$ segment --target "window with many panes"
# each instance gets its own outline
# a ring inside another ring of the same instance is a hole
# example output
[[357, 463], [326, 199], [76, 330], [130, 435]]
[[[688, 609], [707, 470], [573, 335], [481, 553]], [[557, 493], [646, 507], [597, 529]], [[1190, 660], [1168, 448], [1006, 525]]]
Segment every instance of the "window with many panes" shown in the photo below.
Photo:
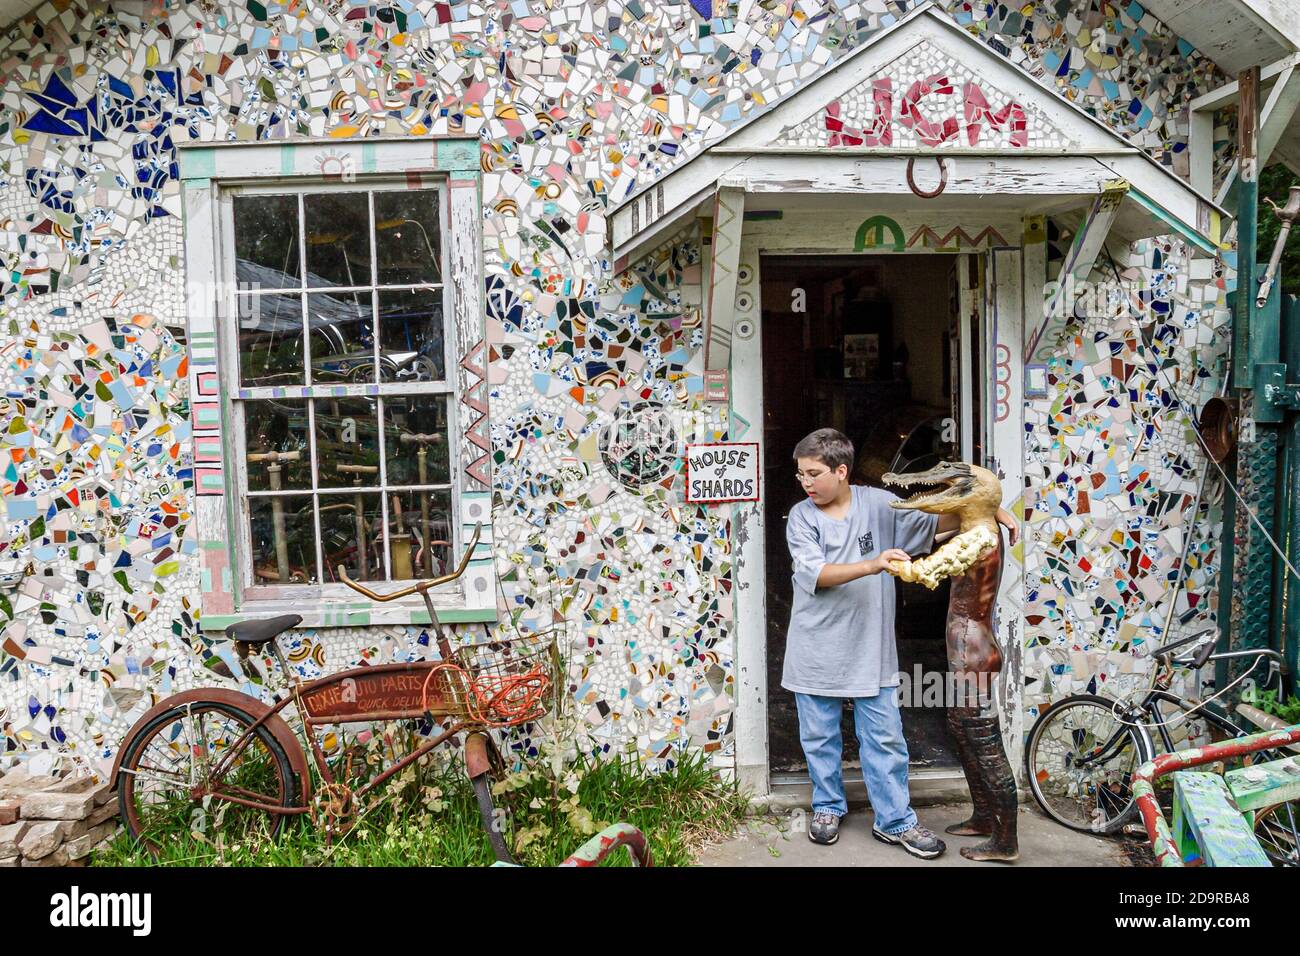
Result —
[[227, 337], [227, 379], [240, 495], [235, 513], [245, 588], [336, 584], [340, 565], [355, 581], [397, 581], [443, 574], [452, 559], [456, 509], [453, 469], [456, 404], [445, 315], [450, 314], [444, 252], [447, 194], [440, 186], [356, 182], [287, 188], [272, 186], [238, 189], [227, 206], [234, 334]]

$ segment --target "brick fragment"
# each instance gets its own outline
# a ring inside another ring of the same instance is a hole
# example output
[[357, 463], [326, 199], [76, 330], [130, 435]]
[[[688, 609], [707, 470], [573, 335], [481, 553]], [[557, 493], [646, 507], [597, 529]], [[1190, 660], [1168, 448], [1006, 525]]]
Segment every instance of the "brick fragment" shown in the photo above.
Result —
[[63, 846], [67, 850], [70, 860], [79, 860], [87, 856], [102, 843], [112, 838], [117, 829], [116, 822], [108, 822], [94, 828], [82, 835], [66, 841]]
[[31, 822], [26, 832], [18, 844], [21, 853], [24, 858], [33, 860], [42, 858], [54, 852], [61, 844], [68, 826], [67, 822], [58, 820], [42, 821]]
[[76, 793], [72, 794], [42, 792], [27, 794], [21, 801], [21, 814], [24, 819], [53, 820], [79, 820], [87, 818], [94, 811], [94, 795], [90, 793]]
[[51, 786], [44, 788], [42, 792], [49, 793], [60, 793], [75, 794], [89, 792], [95, 787], [95, 778], [88, 775], [69, 775]]
[[61, 867], [69, 865], [70, 859], [66, 846], [59, 846], [55, 851], [39, 858], [33, 859], [24, 856], [21, 867]]

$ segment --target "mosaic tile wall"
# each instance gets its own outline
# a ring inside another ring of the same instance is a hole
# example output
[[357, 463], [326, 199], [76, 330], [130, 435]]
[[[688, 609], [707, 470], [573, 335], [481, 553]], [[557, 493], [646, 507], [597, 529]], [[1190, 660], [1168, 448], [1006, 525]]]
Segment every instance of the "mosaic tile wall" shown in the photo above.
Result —
[[[493, 451], [504, 600], [525, 625], [542, 625], [558, 605], [585, 646], [573, 693], [606, 743], [659, 760], [690, 744], [711, 748], [725, 766], [733, 698], [729, 530], [718, 514], [684, 507], [670, 449], [685, 436], [722, 435], [728, 424], [701, 404], [698, 238], [686, 234], [628, 275], [612, 276], [604, 254], [605, 208], [814, 76], [839, 55], [895, 20], [912, 4], [890, 0], [689, 0], [496, 0], [374, 3], [164, 2], [122, 8], [58, 0], [11, 27], [0, 41], [0, 219], [4, 240], [5, 403], [2, 562], [36, 571], [20, 591], [9, 593], [0, 663], [0, 761], [67, 752], [82, 760], [106, 760], [149, 698], [232, 670], [229, 648], [200, 634], [195, 620], [200, 590], [189, 519], [193, 490], [186, 393], [176, 146], [177, 142], [466, 133], [482, 135]], [[1185, 102], [1219, 82], [1209, 65], [1134, 3], [1059, 0], [1012, 7], [951, 1], [944, 5], [970, 31], [1178, 171], [1185, 165]], [[331, 630], [299, 637], [297, 664], [330, 669], [367, 658], [421, 653], [428, 636], [400, 630], [378, 635]]]
[[1026, 718], [1031, 721], [1045, 702], [1078, 691], [1116, 696], [1144, 684], [1151, 645], [1164, 642], [1170, 593], [1182, 573], [1182, 584], [1172, 608], [1172, 629], [1189, 633], [1215, 621], [1223, 485], [1214, 475], [1198, 490], [1207, 462], [1192, 427], [1198, 409], [1219, 390], [1227, 354], [1231, 316], [1225, 298], [1235, 285], [1231, 270], [1220, 260], [1188, 258], [1186, 246], [1175, 240], [1150, 240], [1135, 244], [1128, 263], [1098, 267], [1090, 281], [1128, 284], [1098, 299], [1087, 320], [1073, 324], [1047, 367], [1049, 398], [1028, 403], [1025, 423], [1027, 551], [1025, 619]]

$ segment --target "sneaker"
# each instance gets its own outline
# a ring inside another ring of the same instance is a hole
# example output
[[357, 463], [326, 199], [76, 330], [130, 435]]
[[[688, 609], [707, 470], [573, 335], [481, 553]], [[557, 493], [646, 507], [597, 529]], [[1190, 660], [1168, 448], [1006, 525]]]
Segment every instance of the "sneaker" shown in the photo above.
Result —
[[812, 842], [823, 845], [832, 845], [838, 840], [840, 819], [837, 815], [826, 812], [816, 812], [813, 816], [808, 833], [809, 838]]
[[921, 859], [933, 859], [943, 854], [947, 845], [927, 829], [919, 825], [915, 825], [909, 829], [897, 834], [887, 834], [873, 827], [872, 834], [879, 841], [892, 845], [901, 845], [906, 852]]

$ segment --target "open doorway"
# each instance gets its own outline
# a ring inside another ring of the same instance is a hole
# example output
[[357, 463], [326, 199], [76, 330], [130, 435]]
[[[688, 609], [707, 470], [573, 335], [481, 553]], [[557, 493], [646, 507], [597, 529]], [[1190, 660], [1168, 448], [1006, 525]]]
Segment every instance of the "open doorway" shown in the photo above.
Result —
[[[879, 486], [884, 471], [919, 471], [958, 454], [961, 408], [970, 417], [978, 415], [978, 388], [962, 403], [958, 370], [959, 256], [941, 254], [909, 255], [801, 256], [763, 257], [761, 264], [765, 490], [769, 765], [772, 775], [806, 774], [793, 695], [780, 686], [792, 597], [791, 565], [785, 539], [785, 516], [805, 496], [794, 480], [793, 446], [817, 427], [836, 427], [854, 442], [857, 457], [852, 482]], [[898, 582], [897, 631], [899, 666], [904, 673], [945, 671], [944, 631], [948, 594], [946, 581], [937, 591]], [[954, 768], [959, 766], [946, 732], [943, 708], [903, 707], [903, 722], [913, 768]], [[858, 763], [851, 709], [844, 710], [844, 760], [847, 767]]]

